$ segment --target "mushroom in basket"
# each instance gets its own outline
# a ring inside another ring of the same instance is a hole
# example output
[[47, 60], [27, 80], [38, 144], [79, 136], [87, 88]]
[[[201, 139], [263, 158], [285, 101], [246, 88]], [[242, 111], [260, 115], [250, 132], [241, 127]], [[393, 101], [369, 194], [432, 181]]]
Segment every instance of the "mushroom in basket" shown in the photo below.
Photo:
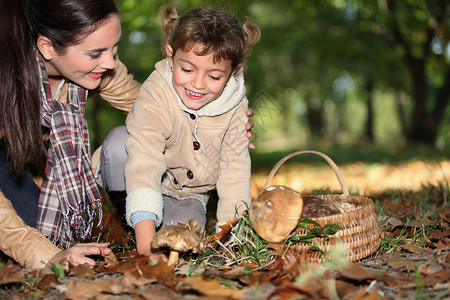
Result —
[[303, 211], [303, 200], [301, 195], [296, 191], [288, 187], [280, 185], [275, 185], [267, 188], [255, 197], [249, 209], [249, 215], [252, 226], [258, 234], [260, 236], [265, 240], [271, 242], [280, 242], [289, 236], [291, 233], [297, 226]]
[[169, 258], [167, 264], [170, 265], [177, 265], [179, 258], [179, 253], [183, 253], [188, 251], [192, 251], [194, 253], [202, 253], [204, 246], [201, 237], [195, 232], [189, 228], [185, 226], [181, 225], [168, 225], [159, 230], [154, 236], [151, 244], [152, 248], [169, 248], [170, 250]]

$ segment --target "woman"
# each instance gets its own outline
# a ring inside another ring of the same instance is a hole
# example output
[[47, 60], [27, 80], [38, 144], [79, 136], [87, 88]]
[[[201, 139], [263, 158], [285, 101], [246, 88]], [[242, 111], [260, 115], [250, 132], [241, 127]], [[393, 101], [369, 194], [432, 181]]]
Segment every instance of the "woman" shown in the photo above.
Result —
[[[101, 97], [115, 107], [125, 112], [129, 111], [139, 90], [140, 84], [134, 80], [117, 56], [117, 48], [121, 35], [120, 20], [113, 0], [1, 0], [0, 77], [0, 249], [26, 268], [42, 268], [47, 263], [96, 264], [87, 255], [110, 253], [106, 243], [75, 244], [79, 241], [88, 241], [96, 218], [101, 220], [100, 194], [94, 179], [91, 164], [87, 124], [84, 118], [84, 106], [87, 98], [94, 93], [99, 93]], [[28, 174], [29, 169], [45, 178], [40, 189]]]

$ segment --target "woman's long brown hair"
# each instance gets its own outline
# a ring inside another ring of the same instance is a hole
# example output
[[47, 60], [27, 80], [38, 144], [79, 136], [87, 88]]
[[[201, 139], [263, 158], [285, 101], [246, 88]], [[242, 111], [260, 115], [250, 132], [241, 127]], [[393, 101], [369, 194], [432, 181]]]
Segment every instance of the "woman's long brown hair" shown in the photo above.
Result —
[[40, 114], [40, 83], [38, 73], [38, 65], [35, 58], [35, 51], [37, 36], [42, 35], [48, 37], [59, 54], [63, 54], [66, 47], [79, 43], [81, 39], [96, 29], [111, 13], [117, 13], [117, 8], [112, 0], [0, 0], [0, 129], [0, 135], [3, 139], [8, 158], [8, 165], [12, 172], [19, 176], [22, 172], [26, 163], [30, 162], [39, 173], [43, 176], [45, 169], [46, 152], [43, 141]]

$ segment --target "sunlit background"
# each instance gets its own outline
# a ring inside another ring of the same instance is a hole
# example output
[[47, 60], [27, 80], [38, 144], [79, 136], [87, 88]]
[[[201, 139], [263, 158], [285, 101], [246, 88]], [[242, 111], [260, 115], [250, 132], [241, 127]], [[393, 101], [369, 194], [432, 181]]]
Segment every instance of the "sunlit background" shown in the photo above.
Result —
[[[181, 15], [193, 7], [209, 6], [230, 11], [243, 23], [248, 17], [261, 27], [262, 37], [245, 64], [247, 93], [250, 105], [255, 111], [254, 143], [257, 150], [252, 150], [253, 168], [270, 167], [287, 152], [304, 149], [318, 149], [332, 155], [340, 163], [349, 163], [360, 160], [371, 163], [414, 159], [448, 160], [450, 156], [450, 111], [449, 106], [450, 84], [450, 3], [445, 1], [345, 0], [327, 0], [321, 1], [289, 0], [205, 1], [191, 0], [173, 2]], [[123, 37], [119, 47], [120, 58], [139, 82], [144, 81], [154, 68], [154, 64], [163, 57], [161, 53], [162, 32], [159, 16], [160, 8], [173, 1], [117, 0], [122, 21]], [[88, 113], [93, 147], [100, 145], [109, 130], [124, 123], [125, 116], [100, 99], [89, 102]]]

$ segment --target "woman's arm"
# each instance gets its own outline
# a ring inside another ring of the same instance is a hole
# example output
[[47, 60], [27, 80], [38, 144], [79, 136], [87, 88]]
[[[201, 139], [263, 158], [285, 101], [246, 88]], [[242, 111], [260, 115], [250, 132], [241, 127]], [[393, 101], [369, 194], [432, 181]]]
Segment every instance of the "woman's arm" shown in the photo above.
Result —
[[23, 221], [17, 214], [10, 202], [0, 190], [0, 249], [7, 255], [26, 268], [43, 268], [50, 259], [61, 251], [36, 229], [26, 225]]
[[133, 75], [128, 73], [127, 67], [116, 57], [116, 65], [115, 69], [108, 72], [102, 80], [100, 85], [96, 92], [107, 102], [114, 107], [127, 113], [130, 111], [142, 85], [133, 79]]
[[50, 242], [40, 231], [25, 224], [22, 219], [18, 216], [11, 203], [0, 190], [0, 248], [3, 252], [25, 268], [36, 269], [40, 269], [52, 263], [69, 263], [75, 266], [81, 264], [88, 263], [91, 267], [95, 265], [95, 261], [86, 256], [88, 255], [106, 255], [110, 253], [107, 243], [92, 243], [78, 244], [64, 251], [63, 251]]

